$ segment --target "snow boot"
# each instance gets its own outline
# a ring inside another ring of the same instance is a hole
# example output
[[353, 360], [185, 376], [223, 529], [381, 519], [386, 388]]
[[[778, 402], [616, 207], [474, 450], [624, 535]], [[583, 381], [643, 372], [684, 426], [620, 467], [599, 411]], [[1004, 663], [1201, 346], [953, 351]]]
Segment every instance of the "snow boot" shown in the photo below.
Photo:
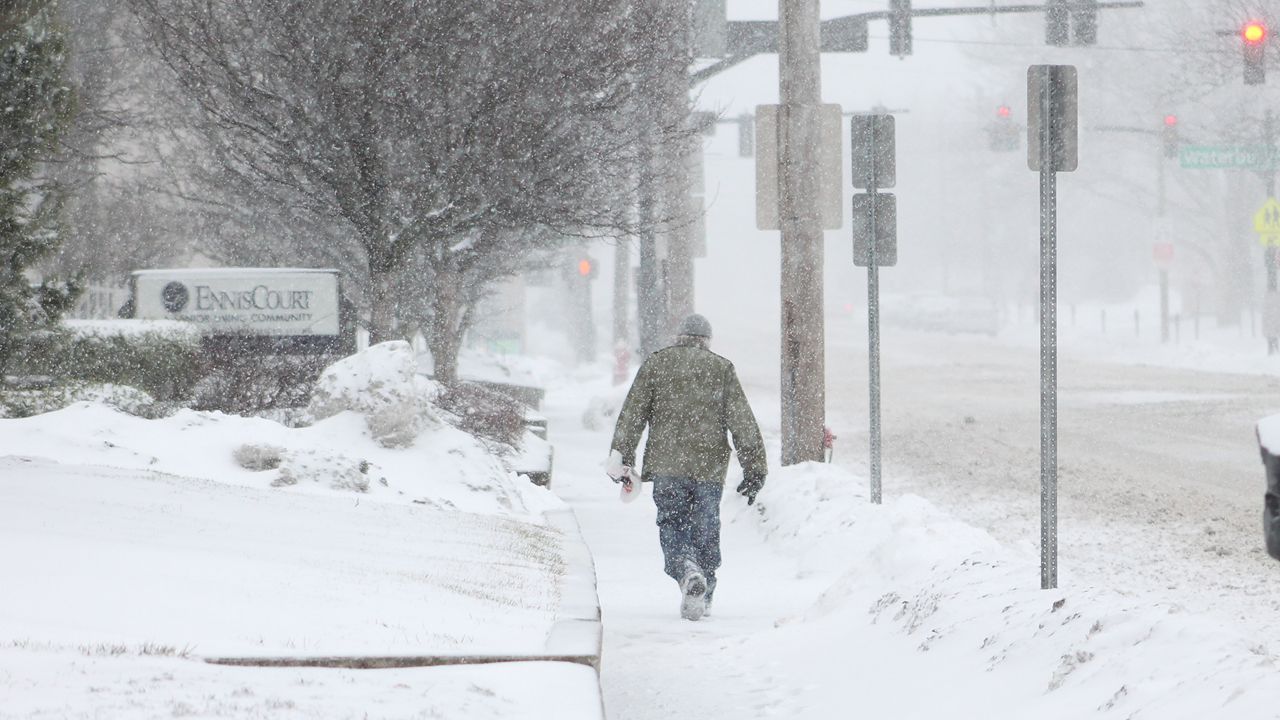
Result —
[[682, 619], [694, 621], [700, 620], [705, 614], [706, 607], [704, 599], [707, 589], [707, 582], [701, 570], [690, 563], [679, 585], [682, 593], [681, 614]]

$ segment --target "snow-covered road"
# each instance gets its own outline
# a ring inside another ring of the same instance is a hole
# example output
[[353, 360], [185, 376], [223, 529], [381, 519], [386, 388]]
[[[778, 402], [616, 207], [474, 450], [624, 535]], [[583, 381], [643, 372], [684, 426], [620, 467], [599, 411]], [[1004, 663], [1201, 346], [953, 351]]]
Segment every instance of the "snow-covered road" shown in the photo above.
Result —
[[[1188, 608], [1223, 611], [1280, 640], [1280, 567], [1264, 553], [1260, 526], [1263, 474], [1253, 428], [1258, 419], [1280, 411], [1280, 360], [1274, 376], [1225, 374], [1106, 362], [1075, 354], [1067, 347], [1060, 370], [1059, 464], [1061, 584], [1159, 590], [1175, 593]], [[1039, 417], [1038, 352], [972, 336], [895, 333], [886, 338], [884, 384], [886, 494], [917, 493], [989, 532], [1007, 545], [1038, 548], [1039, 499]], [[838, 328], [829, 356], [830, 423], [845, 432], [836, 461], [861, 474], [866, 469], [866, 345]]]

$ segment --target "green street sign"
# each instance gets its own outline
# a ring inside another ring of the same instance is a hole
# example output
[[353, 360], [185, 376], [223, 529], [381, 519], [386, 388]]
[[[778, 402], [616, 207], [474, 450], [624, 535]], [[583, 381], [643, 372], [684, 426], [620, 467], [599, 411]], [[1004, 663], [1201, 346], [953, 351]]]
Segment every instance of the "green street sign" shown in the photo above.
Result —
[[1257, 170], [1280, 170], [1280, 153], [1277, 149], [1263, 145], [1220, 145], [1206, 146], [1186, 145], [1180, 149], [1180, 166], [1185, 169], [1234, 169]]

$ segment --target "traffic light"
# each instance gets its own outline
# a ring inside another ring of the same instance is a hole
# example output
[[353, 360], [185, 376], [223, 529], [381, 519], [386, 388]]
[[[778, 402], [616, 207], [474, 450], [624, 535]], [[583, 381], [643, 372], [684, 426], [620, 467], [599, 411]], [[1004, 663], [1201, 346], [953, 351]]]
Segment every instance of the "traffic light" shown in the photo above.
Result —
[[593, 261], [590, 257], [584, 256], [577, 261], [577, 272], [578, 276], [584, 279], [595, 279], [597, 270]]
[[1067, 0], [1047, 0], [1045, 7], [1046, 31], [1046, 44], [1053, 46], [1067, 46], [1070, 41], [1070, 13]]
[[1178, 157], [1180, 141], [1178, 123], [1178, 116], [1171, 114], [1164, 115], [1161, 133], [1161, 138], [1163, 153], [1164, 157], [1171, 159]]
[[1044, 7], [1046, 22], [1046, 41], [1047, 45], [1063, 47], [1072, 44], [1078, 46], [1093, 46], [1097, 40], [1098, 16], [1099, 4], [1098, 0], [1047, 0]]
[[1091, 46], [1097, 43], [1097, 34], [1098, 0], [1074, 0], [1070, 9], [1073, 37], [1072, 35], [1073, 44], [1077, 46]]
[[822, 53], [835, 52], [867, 52], [869, 44], [869, 31], [866, 17], [859, 15], [852, 15], [822, 21], [820, 29], [821, 34], [820, 47]]
[[1021, 128], [1013, 121], [1011, 108], [1007, 105], [999, 105], [996, 112], [996, 119], [988, 126], [989, 146], [992, 151], [1001, 152], [1018, 151], [1021, 147]]
[[694, 53], [696, 57], [715, 58], [727, 56], [727, 39], [728, 25], [726, 15], [726, 0], [694, 0], [692, 13]]
[[890, 0], [889, 16], [890, 54], [900, 58], [912, 54], [912, 11], [911, 0]]
[[1246, 85], [1256, 85], [1265, 83], [1265, 51], [1269, 33], [1265, 24], [1257, 21], [1252, 21], [1245, 24], [1240, 32], [1243, 41], [1244, 81]]

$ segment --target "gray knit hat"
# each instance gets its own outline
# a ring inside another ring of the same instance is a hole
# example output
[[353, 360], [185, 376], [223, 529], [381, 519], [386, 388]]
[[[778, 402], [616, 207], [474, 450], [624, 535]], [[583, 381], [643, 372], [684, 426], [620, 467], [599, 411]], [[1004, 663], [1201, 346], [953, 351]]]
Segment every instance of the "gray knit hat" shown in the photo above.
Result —
[[710, 323], [704, 316], [695, 313], [690, 315], [683, 320], [679, 329], [678, 335], [700, 337], [710, 339], [712, 336], [712, 331]]

